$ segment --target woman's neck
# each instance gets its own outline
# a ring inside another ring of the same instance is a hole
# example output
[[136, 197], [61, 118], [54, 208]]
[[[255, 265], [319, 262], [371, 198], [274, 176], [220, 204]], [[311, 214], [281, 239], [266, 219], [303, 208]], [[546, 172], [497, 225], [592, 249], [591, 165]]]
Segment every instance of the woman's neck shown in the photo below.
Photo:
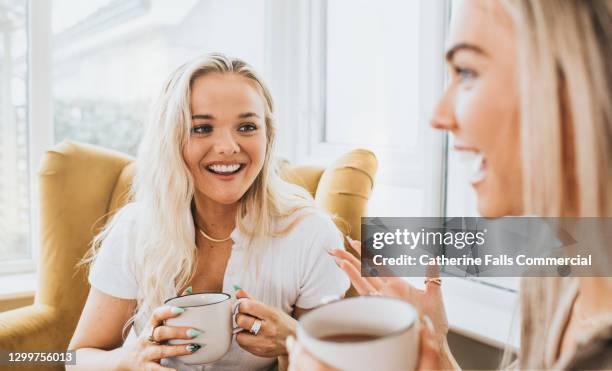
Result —
[[579, 297], [576, 299], [580, 301], [580, 317], [585, 318], [593, 318], [603, 314], [612, 312], [612, 297], [611, 293], [612, 289], [610, 278], [586, 277], [579, 277]]
[[200, 198], [196, 196], [195, 201], [194, 220], [197, 227], [202, 229], [209, 235], [214, 238], [225, 238], [232, 232], [235, 226], [235, 219], [238, 208], [238, 203], [227, 205], [218, 203], [209, 199]]

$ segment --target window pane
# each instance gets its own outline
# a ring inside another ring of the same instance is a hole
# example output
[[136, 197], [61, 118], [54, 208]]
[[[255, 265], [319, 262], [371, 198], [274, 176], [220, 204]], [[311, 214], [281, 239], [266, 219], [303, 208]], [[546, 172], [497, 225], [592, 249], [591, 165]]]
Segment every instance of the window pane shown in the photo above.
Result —
[[219, 52], [244, 59], [260, 71], [263, 63], [264, 17], [264, 0], [244, 0], [228, 2], [223, 0], [187, 0], [175, 1], [143, 0], [54, 0], [53, 7], [54, 54], [53, 59], [53, 90], [55, 137], [56, 143], [67, 138], [99, 145], [132, 154], [136, 153], [143, 125], [148, 118], [150, 106], [167, 75], [182, 63], [204, 53]]
[[367, 0], [327, 0], [327, 6], [326, 107], [325, 142], [375, 146], [410, 147], [416, 144], [419, 116], [419, 43], [420, 1], [392, 0], [371, 1]]
[[29, 223], [29, 183], [27, 110], [28, 106], [27, 89], [28, 58], [27, 29], [27, 0], [13, 0], [8, 2], [0, 2], [0, 163], [0, 261], [30, 258]]

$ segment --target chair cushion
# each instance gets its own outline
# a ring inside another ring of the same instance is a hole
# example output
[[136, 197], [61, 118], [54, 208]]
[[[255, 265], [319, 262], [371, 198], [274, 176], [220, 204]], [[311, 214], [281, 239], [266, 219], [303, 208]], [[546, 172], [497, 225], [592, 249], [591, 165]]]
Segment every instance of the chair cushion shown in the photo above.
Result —
[[357, 149], [344, 154], [325, 170], [320, 178], [315, 197], [316, 203], [324, 209], [343, 220], [335, 222], [343, 231], [354, 239], [361, 239], [360, 232], [361, 218], [365, 213], [366, 206], [374, 184], [374, 179], [377, 168], [377, 158], [371, 151], [363, 149]]

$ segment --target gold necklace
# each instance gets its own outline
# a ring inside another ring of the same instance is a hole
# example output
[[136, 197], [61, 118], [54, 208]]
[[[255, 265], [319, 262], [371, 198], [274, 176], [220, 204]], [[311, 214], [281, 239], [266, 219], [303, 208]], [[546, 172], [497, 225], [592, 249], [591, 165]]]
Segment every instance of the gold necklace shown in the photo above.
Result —
[[213, 242], [217, 242], [218, 243], [227, 241], [231, 239], [231, 232], [230, 235], [228, 237], [221, 239], [216, 239], [212, 237], [207, 234], [198, 226], [198, 229], [202, 236], [203, 236], [207, 239]]

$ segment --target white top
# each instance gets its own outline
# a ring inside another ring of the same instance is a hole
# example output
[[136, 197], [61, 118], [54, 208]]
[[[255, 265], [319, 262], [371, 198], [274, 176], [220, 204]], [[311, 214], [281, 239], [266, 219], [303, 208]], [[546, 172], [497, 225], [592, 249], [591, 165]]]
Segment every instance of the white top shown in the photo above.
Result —
[[[255, 279], [257, 267], [244, 261], [247, 238], [237, 228], [230, 234], [234, 243], [226, 268], [223, 283], [223, 292], [233, 295], [234, 291], [231, 285], [238, 284], [258, 300], [268, 305], [282, 309], [286, 313], [291, 314], [294, 306], [307, 309], [320, 305], [326, 297], [343, 296], [350, 283], [344, 272], [337, 267], [334, 257], [328, 255], [328, 251], [337, 248], [343, 248], [343, 238], [330, 217], [321, 213], [313, 213], [303, 218], [286, 236], [271, 238], [261, 255], [257, 279]], [[90, 270], [89, 279], [90, 285], [111, 296], [126, 299], [137, 299], [138, 285], [131, 267], [129, 250], [133, 247], [136, 235], [137, 208], [135, 204], [128, 204], [119, 212], [116, 226], [103, 242], [99, 254]], [[230, 351], [220, 360], [211, 364], [196, 366], [189, 366], [172, 359], [163, 360], [162, 364], [182, 370], [263, 370], [274, 367], [275, 358], [264, 358], [255, 356], [244, 350], [233, 340]], [[137, 338], [133, 327], [125, 343], [133, 342]], [[137, 330], [145, 326], [136, 324]]]

